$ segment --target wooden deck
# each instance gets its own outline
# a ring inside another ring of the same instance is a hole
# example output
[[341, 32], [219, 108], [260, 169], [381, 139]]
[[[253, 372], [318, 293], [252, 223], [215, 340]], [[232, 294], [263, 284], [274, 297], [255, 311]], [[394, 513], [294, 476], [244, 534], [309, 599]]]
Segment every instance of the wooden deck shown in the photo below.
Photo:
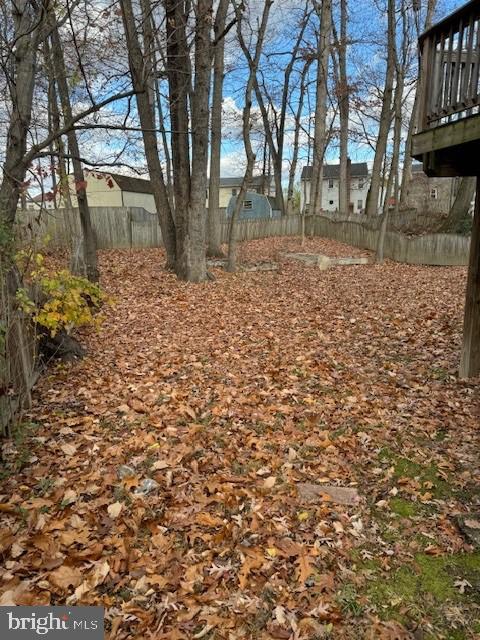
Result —
[[473, 0], [423, 34], [420, 39], [420, 109], [417, 133], [412, 140], [412, 155], [423, 162], [427, 176], [477, 175], [480, 171], [478, 159], [480, 152], [480, 1]]
[[466, 378], [480, 376], [480, 0], [472, 0], [424, 33], [419, 40], [420, 54], [420, 106], [417, 132], [412, 141], [412, 156], [423, 162], [423, 168], [428, 176], [477, 176], [477, 188], [475, 209], [472, 228], [463, 331], [463, 343], [459, 375]]

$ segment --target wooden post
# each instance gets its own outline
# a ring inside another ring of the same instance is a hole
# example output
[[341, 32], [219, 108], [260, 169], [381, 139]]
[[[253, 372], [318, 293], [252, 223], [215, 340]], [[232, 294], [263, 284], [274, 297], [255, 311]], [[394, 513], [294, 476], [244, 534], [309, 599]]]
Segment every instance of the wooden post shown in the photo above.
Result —
[[477, 179], [475, 210], [472, 229], [465, 306], [462, 353], [459, 374], [460, 378], [466, 378], [480, 376], [480, 175]]

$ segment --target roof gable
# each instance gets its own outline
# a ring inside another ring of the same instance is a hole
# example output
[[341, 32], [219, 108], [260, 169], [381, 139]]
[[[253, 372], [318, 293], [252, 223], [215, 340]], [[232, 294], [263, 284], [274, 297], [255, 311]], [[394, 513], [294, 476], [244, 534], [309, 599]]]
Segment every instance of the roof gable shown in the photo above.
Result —
[[[243, 180], [243, 176], [239, 176], [237, 177], [226, 177], [220, 178], [220, 187], [241, 187]], [[258, 175], [253, 177], [249, 182], [249, 186], [257, 186], [268, 185], [269, 182], [271, 182], [271, 176], [265, 175]]]
[[94, 176], [98, 174], [106, 178], [111, 177], [115, 182], [121, 191], [128, 192], [148, 194], [153, 194], [153, 188], [150, 180], [142, 178], [114, 173], [99, 171], [91, 171], [86, 176], [87, 180], [89, 176]]
[[[359, 177], [367, 178], [369, 174], [368, 170], [368, 166], [366, 162], [359, 163], [350, 163], [350, 177], [353, 178], [361, 178]], [[340, 164], [323, 164], [323, 179], [339, 179], [340, 171]], [[312, 170], [312, 166], [308, 165], [303, 167], [301, 179], [307, 181], [311, 180]]]

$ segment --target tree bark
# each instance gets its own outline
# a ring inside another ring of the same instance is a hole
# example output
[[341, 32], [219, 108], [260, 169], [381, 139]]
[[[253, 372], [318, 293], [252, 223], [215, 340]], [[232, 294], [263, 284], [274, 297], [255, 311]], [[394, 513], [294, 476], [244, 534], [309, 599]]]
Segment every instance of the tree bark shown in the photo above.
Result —
[[315, 117], [313, 152], [313, 159], [311, 181], [310, 204], [312, 214], [320, 213], [322, 205], [323, 164], [327, 141], [326, 123], [328, 106], [327, 101], [328, 67], [330, 52], [330, 38], [332, 22], [332, 13], [331, 0], [322, 0], [321, 10], [316, 2], [315, 8], [320, 20], [320, 28], [318, 42], [317, 65], [316, 92]]
[[474, 197], [477, 178], [468, 176], [470, 177], [462, 177], [452, 206], [448, 216], [437, 231], [443, 233], [456, 233], [462, 231], [466, 220], [468, 219], [471, 204]]
[[388, 49], [387, 58], [387, 63], [380, 121], [372, 171], [371, 180], [366, 201], [366, 215], [372, 217], [378, 214], [379, 195], [382, 177], [381, 173], [386, 151], [391, 122], [391, 108], [395, 67], [395, 0], [388, 0], [388, 36], [387, 45]]
[[169, 90], [169, 100], [171, 131], [171, 143], [175, 208], [176, 244], [177, 255], [176, 268], [177, 275], [183, 279], [187, 279], [187, 272], [188, 256], [186, 252], [186, 241], [188, 230], [188, 214], [190, 191], [190, 156], [188, 98], [190, 83], [189, 68], [189, 54], [186, 37], [186, 16], [185, 2], [181, 0], [165, 0], [167, 47], [167, 70]]
[[179, 276], [191, 282], [201, 282], [207, 278], [206, 261], [206, 225], [207, 217], [206, 202], [209, 135], [209, 103], [211, 72], [211, 30], [213, 6], [212, 0], [199, 0], [196, 4], [195, 37], [195, 76], [191, 107], [192, 115], [192, 161], [190, 194], [186, 235], [182, 256], [186, 259], [180, 263]]
[[[55, 208], [64, 201], [69, 209], [73, 208], [69, 183], [65, 160], [65, 147], [63, 141], [62, 136], [58, 136], [52, 143], [56, 156], [56, 169], [58, 176], [54, 193]], [[48, 77], [49, 89], [49, 104], [51, 127], [50, 133], [55, 133], [59, 131], [61, 126], [58, 99], [55, 83], [55, 75], [49, 42], [46, 38], [44, 45], [45, 60]]]
[[461, 378], [480, 376], [480, 177], [476, 177], [476, 198], [474, 218], [471, 238], [469, 266], [465, 305], [462, 353], [459, 374]]
[[258, 33], [254, 56], [252, 57], [245, 42], [242, 31], [242, 15], [239, 6], [233, 0], [237, 21], [237, 37], [249, 64], [249, 74], [245, 92], [245, 101], [242, 116], [242, 132], [247, 163], [242, 183], [229, 224], [229, 235], [227, 268], [228, 272], [235, 272], [237, 264], [237, 252], [236, 223], [243, 205], [243, 201], [248, 185], [251, 180], [255, 161], [255, 154], [252, 147], [250, 135], [251, 124], [250, 120], [252, 104], [252, 95], [256, 80], [257, 72], [267, 27], [270, 9], [274, 0], [265, 0], [263, 10], [261, 22]]
[[[147, 70], [145, 70], [146, 60], [141, 48], [135, 22], [135, 18], [131, 0], [121, 0], [120, 4], [126, 37], [130, 71], [133, 85], [135, 91], [138, 111], [148, 169], [154, 193], [153, 193], [167, 258], [166, 267], [174, 270], [176, 263], [175, 225], [161, 166], [155, 129], [155, 120], [153, 106], [149, 98], [148, 83], [152, 76], [151, 61], [147, 56]], [[148, 29], [148, 25], [144, 24], [144, 28]]]
[[222, 117], [222, 107], [224, 72], [224, 56], [225, 42], [224, 37], [219, 37], [223, 34], [225, 27], [229, 0], [220, 0], [216, 16], [214, 31], [216, 43], [213, 56], [213, 89], [211, 113], [211, 140], [210, 163], [210, 174], [208, 194], [208, 236], [207, 255], [213, 257], [220, 257], [224, 255], [221, 249], [221, 226], [219, 206], [220, 173], [221, 155]]
[[[91, 221], [83, 171], [76, 132], [72, 129], [66, 134], [71, 155], [75, 185], [82, 235], [79, 247], [72, 247], [72, 271], [85, 276], [92, 282], [98, 281], [99, 275], [97, 265], [96, 240]], [[52, 60], [59, 97], [65, 121], [70, 122], [73, 116], [67, 80], [63, 49], [54, 12], [50, 9], [49, 22], [51, 29], [51, 46]]]
[[301, 77], [297, 109], [295, 113], [295, 125], [292, 156], [292, 159], [289, 171], [289, 178], [287, 192], [287, 215], [293, 214], [294, 202], [293, 204], [294, 194], [294, 186], [298, 162], [299, 146], [299, 141], [301, 126], [301, 117], [302, 117], [306, 88], [306, 81], [308, 70], [313, 60], [310, 57], [305, 63], [301, 73]]
[[10, 93], [11, 107], [10, 119], [7, 135], [7, 142], [3, 167], [3, 178], [0, 187], [0, 224], [4, 224], [8, 228], [12, 227], [15, 220], [17, 206], [21, 189], [26, 177], [27, 165], [25, 159], [28, 132], [30, 127], [37, 61], [38, 46], [45, 26], [41, 10], [37, 11], [39, 15], [31, 14], [28, 9], [26, 0], [18, 0], [12, 8], [15, 32], [16, 47], [12, 69], [12, 75], [8, 80], [8, 88]]
[[[253, 86], [260, 111], [265, 134], [265, 141], [269, 151], [269, 160], [273, 165], [273, 173], [277, 202], [283, 216], [287, 213], [282, 184], [282, 170], [285, 133], [285, 126], [291, 77], [302, 42], [304, 33], [308, 23], [308, 19], [311, 12], [308, 7], [310, 3], [306, 2], [297, 36], [293, 45], [289, 59], [284, 72], [282, 86], [282, 94], [278, 119], [275, 106], [275, 101], [267, 94], [268, 105], [266, 105], [256, 72], [253, 81]], [[253, 63], [253, 59], [245, 43], [240, 42], [242, 48], [251, 69]], [[274, 135], [270, 114], [274, 114], [276, 126], [276, 135]]]
[[350, 191], [350, 184], [348, 168], [348, 145], [349, 123], [349, 92], [347, 68], [347, 0], [340, 0], [340, 37], [337, 43], [339, 68], [339, 84], [337, 91], [339, 107], [340, 124], [339, 157], [339, 211], [345, 215], [349, 214]]

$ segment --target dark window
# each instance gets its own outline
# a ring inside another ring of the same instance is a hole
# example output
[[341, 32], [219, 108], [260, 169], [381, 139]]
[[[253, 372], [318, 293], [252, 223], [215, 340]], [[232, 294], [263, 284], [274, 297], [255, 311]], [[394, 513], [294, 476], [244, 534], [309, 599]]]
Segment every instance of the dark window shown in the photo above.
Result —
[[243, 204], [243, 208], [249, 210], [253, 209], [252, 208], [252, 201], [248, 200], [245, 200]]
[[237, 190], [235, 187], [233, 190], [232, 188], [231, 194], [232, 192], [232, 196], [236, 196], [237, 194]]
[[334, 203], [333, 199], [332, 201], [331, 199], [329, 202], [330, 205], [333, 205]]
[[329, 189], [332, 189], [334, 186], [334, 181], [333, 179], [329, 179], [329, 183], [328, 185]]
[[360, 210], [361, 210], [363, 205], [363, 201], [362, 200], [358, 200], [357, 203], [357, 209]]
[[432, 188], [430, 194], [431, 199], [437, 199], [438, 197], [438, 192], [437, 188]]

